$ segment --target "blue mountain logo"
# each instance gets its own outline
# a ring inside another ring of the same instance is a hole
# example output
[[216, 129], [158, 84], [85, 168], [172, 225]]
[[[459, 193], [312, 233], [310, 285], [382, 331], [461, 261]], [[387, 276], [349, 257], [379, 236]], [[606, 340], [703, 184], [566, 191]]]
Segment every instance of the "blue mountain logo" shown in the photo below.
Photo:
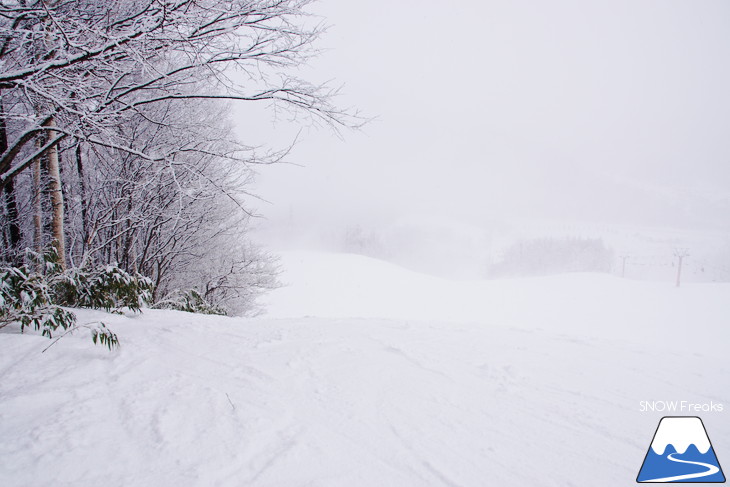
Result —
[[658, 483], [681, 482], [710, 483], [724, 483], [726, 479], [700, 417], [665, 417], [661, 419], [636, 480], [640, 483]]

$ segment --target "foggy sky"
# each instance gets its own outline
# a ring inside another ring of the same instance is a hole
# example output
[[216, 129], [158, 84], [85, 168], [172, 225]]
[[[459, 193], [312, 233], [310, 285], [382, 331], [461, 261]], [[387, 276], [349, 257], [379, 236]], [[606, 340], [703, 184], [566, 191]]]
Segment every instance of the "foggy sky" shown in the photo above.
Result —
[[[486, 219], [543, 218], [683, 227], [727, 228], [730, 193], [730, 5], [725, 1], [471, 1], [443, 2], [414, 0], [353, 2], [322, 0], [313, 8], [331, 27], [317, 45], [325, 51], [298, 75], [311, 80], [331, 80], [344, 86], [339, 105], [356, 106], [375, 119], [359, 132], [344, 131], [342, 141], [326, 129], [305, 129], [289, 159], [304, 166], [264, 167], [254, 191], [272, 204], [256, 203], [257, 209], [273, 223], [294, 216], [318, 224], [329, 221], [364, 221], [430, 215], [478, 223]], [[283, 121], [264, 124], [247, 107], [235, 113], [243, 141], [284, 143], [294, 137], [299, 128]]]

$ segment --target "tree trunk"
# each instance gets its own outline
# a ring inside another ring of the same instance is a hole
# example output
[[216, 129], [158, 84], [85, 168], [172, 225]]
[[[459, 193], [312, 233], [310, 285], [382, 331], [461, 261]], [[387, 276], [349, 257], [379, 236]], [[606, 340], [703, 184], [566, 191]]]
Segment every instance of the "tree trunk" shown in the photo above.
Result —
[[7, 215], [8, 217], [8, 222], [9, 244], [11, 253], [16, 254], [19, 248], [22, 237], [21, 229], [18, 223], [19, 212], [15, 195], [14, 181], [10, 180], [4, 189]]
[[89, 238], [88, 205], [86, 193], [86, 186], [83, 161], [82, 152], [82, 147], [80, 142], [78, 142], [75, 149], [75, 159], [79, 185], [79, 193], [81, 201], [82, 233], [83, 238], [82, 242], [82, 254], [85, 253]]
[[[41, 157], [37, 157], [32, 164], [33, 181], [32, 196], [33, 218], [34, 233], [33, 238], [34, 249], [39, 258], [43, 253], [43, 223], [41, 190]], [[43, 145], [42, 137], [36, 138], [36, 147], [39, 148]], [[38, 262], [38, 272], [42, 271], [42, 263], [40, 259]]]
[[[4, 188], [6, 209], [8, 220], [8, 248], [11, 259], [16, 260], [22, 237], [21, 230], [18, 221], [18, 208], [15, 193], [14, 180], [10, 179]], [[2, 114], [4, 111], [2, 99], [0, 96], [0, 153], [4, 153], [8, 148], [7, 132], [5, 120]]]
[[[48, 188], [50, 194], [51, 206], [51, 233], [52, 243], [58, 255], [58, 263], [63, 271], [66, 269], [65, 239], [64, 230], [64, 205], [61, 182], [58, 145], [54, 145], [47, 153], [49, 183]], [[47, 140], [53, 140], [56, 136], [55, 130], [49, 130], [47, 136]], [[48, 124], [49, 127], [55, 127], [55, 121], [52, 117]]]

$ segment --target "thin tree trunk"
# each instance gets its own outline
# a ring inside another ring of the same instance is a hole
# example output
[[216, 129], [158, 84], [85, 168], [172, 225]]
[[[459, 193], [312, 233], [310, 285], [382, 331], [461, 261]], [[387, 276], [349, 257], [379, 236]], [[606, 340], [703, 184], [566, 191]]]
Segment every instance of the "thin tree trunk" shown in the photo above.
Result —
[[86, 193], [86, 188], [81, 143], [78, 142], [75, 149], [75, 160], [79, 183], [79, 193], [81, 202], [82, 232], [83, 237], [82, 250], [82, 254], [85, 253], [89, 238], [88, 203]]
[[[16, 259], [20, 245], [22, 235], [18, 220], [19, 213], [15, 194], [14, 181], [12, 178], [4, 188], [6, 209], [8, 220], [8, 248], [11, 258]], [[7, 132], [2, 99], [0, 96], [0, 153], [5, 153], [8, 147]]]
[[[43, 219], [42, 214], [41, 181], [41, 156], [33, 160], [32, 167], [33, 182], [32, 195], [33, 219], [34, 232], [33, 238], [34, 250], [39, 257], [43, 251]], [[41, 137], [36, 138], [36, 147], [40, 148], [43, 143]], [[40, 260], [38, 262], [38, 270], [42, 272], [42, 264]]]
[[15, 195], [14, 181], [10, 180], [4, 189], [6, 202], [6, 207], [8, 218], [9, 243], [11, 252], [14, 254], [18, 251], [22, 237], [21, 229], [18, 223], [19, 212]]
[[[59, 163], [59, 156], [58, 145], [54, 145], [47, 154], [48, 160], [49, 188], [51, 204], [51, 230], [52, 244], [56, 249], [58, 256], [58, 263], [63, 271], [66, 267], [65, 241], [64, 228], [64, 205], [61, 182]], [[53, 140], [56, 136], [55, 130], [49, 130], [47, 136], [48, 140]], [[49, 127], [55, 127], [55, 120], [51, 119], [48, 124]]]

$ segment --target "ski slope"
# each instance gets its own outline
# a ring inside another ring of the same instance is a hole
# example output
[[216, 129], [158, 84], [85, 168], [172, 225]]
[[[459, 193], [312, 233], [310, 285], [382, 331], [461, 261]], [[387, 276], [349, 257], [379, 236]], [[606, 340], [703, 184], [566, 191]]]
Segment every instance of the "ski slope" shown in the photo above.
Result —
[[380, 261], [353, 255], [292, 252], [282, 255], [287, 285], [268, 296], [269, 315], [253, 319], [225, 318], [146, 309], [142, 315], [114, 316], [96, 311], [79, 311], [80, 322], [102, 319], [119, 335], [123, 348], [110, 354], [81, 334], [66, 337], [42, 354], [49, 340], [6, 327], [0, 333], [0, 485], [7, 486], [338, 486], [505, 486], [632, 485], [662, 413], [639, 413], [640, 400], [678, 400], [724, 403], [726, 412], [701, 414], [721, 463], [730, 455], [728, 329], [730, 284], [691, 284], [678, 289], [669, 284], [629, 281], [607, 276], [583, 274], [497, 281], [449, 281], [414, 273]]

